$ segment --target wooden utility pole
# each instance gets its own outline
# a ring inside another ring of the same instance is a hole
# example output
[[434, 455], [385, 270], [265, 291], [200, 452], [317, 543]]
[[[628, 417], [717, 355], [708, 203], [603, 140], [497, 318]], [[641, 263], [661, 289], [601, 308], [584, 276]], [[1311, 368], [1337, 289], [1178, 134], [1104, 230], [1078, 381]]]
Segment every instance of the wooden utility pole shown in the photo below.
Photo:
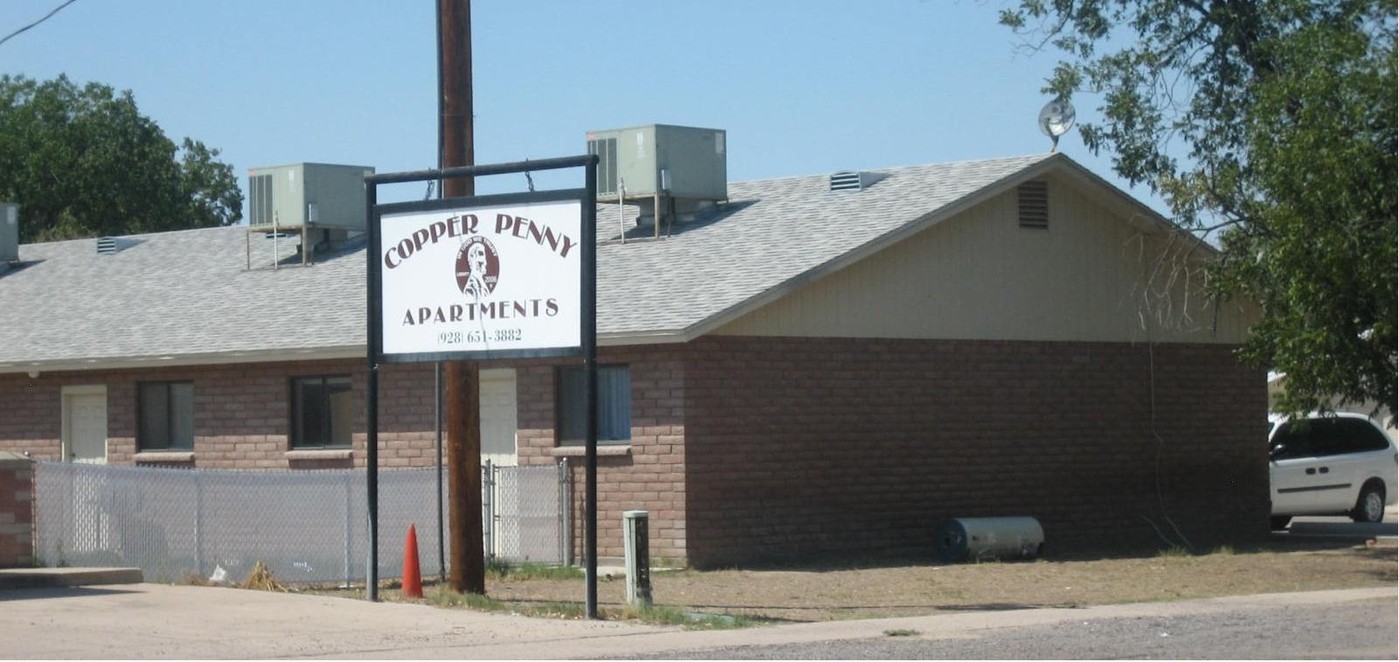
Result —
[[[449, 585], [454, 591], [485, 594], [485, 576], [483, 544], [478, 365], [473, 361], [451, 361], [444, 364], [446, 457], [449, 483], [450, 555]], [[439, 108], [439, 167], [444, 168], [474, 165], [470, 0], [438, 0]], [[468, 177], [444, 180], [440, 188], [445, 198], [474, 196], [474, 180]]]

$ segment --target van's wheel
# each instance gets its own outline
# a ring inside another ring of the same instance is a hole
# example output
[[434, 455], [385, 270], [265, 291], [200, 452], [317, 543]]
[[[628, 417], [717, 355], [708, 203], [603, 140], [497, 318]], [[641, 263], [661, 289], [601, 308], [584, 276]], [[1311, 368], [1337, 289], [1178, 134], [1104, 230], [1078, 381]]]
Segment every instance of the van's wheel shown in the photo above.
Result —
[[1352, 521], [1366, 523], [1378, 523], [1383, 521], [1385, 506], [1385, 496], [1383, 484], [1371, 481], [1363, 487], [1355, 507], [1350, 514]]
[[1286, 528], [1292, 518], [1291, 516], [1272, 516], [1270, 519], [1270, 526], [1272, 531], [1279, 531]]

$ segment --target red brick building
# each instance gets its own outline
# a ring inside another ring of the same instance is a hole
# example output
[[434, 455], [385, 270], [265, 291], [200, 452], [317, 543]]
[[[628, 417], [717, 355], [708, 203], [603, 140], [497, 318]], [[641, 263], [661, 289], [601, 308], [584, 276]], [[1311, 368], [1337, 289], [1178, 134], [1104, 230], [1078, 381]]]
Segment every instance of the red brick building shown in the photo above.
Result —
[[[729, 199], [656, 239], [649, 230], [622, 242], [613, 206], [599, 212], [600, 556], [621, 555], [621, 511], [650, 510], [652, 555], [703, 567], [813, 556], [929, 548], [935, 522], [953, 516], [1032, 515], [1042, 521], [1049, 550], [1134, 546], [1186, 540], [1200, 547], [1261, 538], [1268, 528], [1265, 373], [1239, 365], [1232, 355], [1254, 314], [1247, 305], [1211, 300], [1203, 292], [1199, 269], [1213, 253], [1062, 154], [879, 170], [859, 190], [833, 190], [822, 176], [729, 184]], [[259, 264], [243, 227], [131, 236], [123, 250], [98, 255], [91, 240], [24, 245], [0, 286], [0, 451], [28, 452], [35, 458], [186, 467], [293, 469], [364, 465], [364, 245], [317, 248], [312, 266]], [[489, 364], [482, 374], [483, 455], [496, 463], [545, 464], [580, 455], [576, 365], [537, 360]], [[392, 364], [381, 369], [380, 464], [386, 469], [435, 463], [435, 382], [431, 364]]]

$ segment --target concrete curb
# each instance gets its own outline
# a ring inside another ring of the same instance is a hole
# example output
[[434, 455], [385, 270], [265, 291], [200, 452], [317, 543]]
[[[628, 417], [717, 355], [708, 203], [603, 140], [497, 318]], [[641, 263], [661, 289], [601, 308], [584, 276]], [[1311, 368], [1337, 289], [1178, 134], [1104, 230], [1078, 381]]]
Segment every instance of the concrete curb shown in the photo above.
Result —
[[53, 588], [121, 584], [137, 584], [143, 582], [143, 574], [139, 568], [13, 568], [0, 570], [0, 590], [12, 589]]

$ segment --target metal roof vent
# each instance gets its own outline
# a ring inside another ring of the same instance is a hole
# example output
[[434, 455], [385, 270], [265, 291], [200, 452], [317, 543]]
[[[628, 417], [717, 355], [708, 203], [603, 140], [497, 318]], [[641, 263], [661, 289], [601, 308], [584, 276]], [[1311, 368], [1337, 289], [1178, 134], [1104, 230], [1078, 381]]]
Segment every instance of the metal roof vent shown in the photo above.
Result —
[[860, 191], [871, 186], [881, 178], [869, 172], [859, 171], [846, 171], [832, 174], [829, 178], [829, 190], [833, 192], [844, 191]]
[[137, 244], [137, 240], [126, 238], [106, 236], [97, 238], [96, 251], [98, 255], [107, 255], [114, 254]]

